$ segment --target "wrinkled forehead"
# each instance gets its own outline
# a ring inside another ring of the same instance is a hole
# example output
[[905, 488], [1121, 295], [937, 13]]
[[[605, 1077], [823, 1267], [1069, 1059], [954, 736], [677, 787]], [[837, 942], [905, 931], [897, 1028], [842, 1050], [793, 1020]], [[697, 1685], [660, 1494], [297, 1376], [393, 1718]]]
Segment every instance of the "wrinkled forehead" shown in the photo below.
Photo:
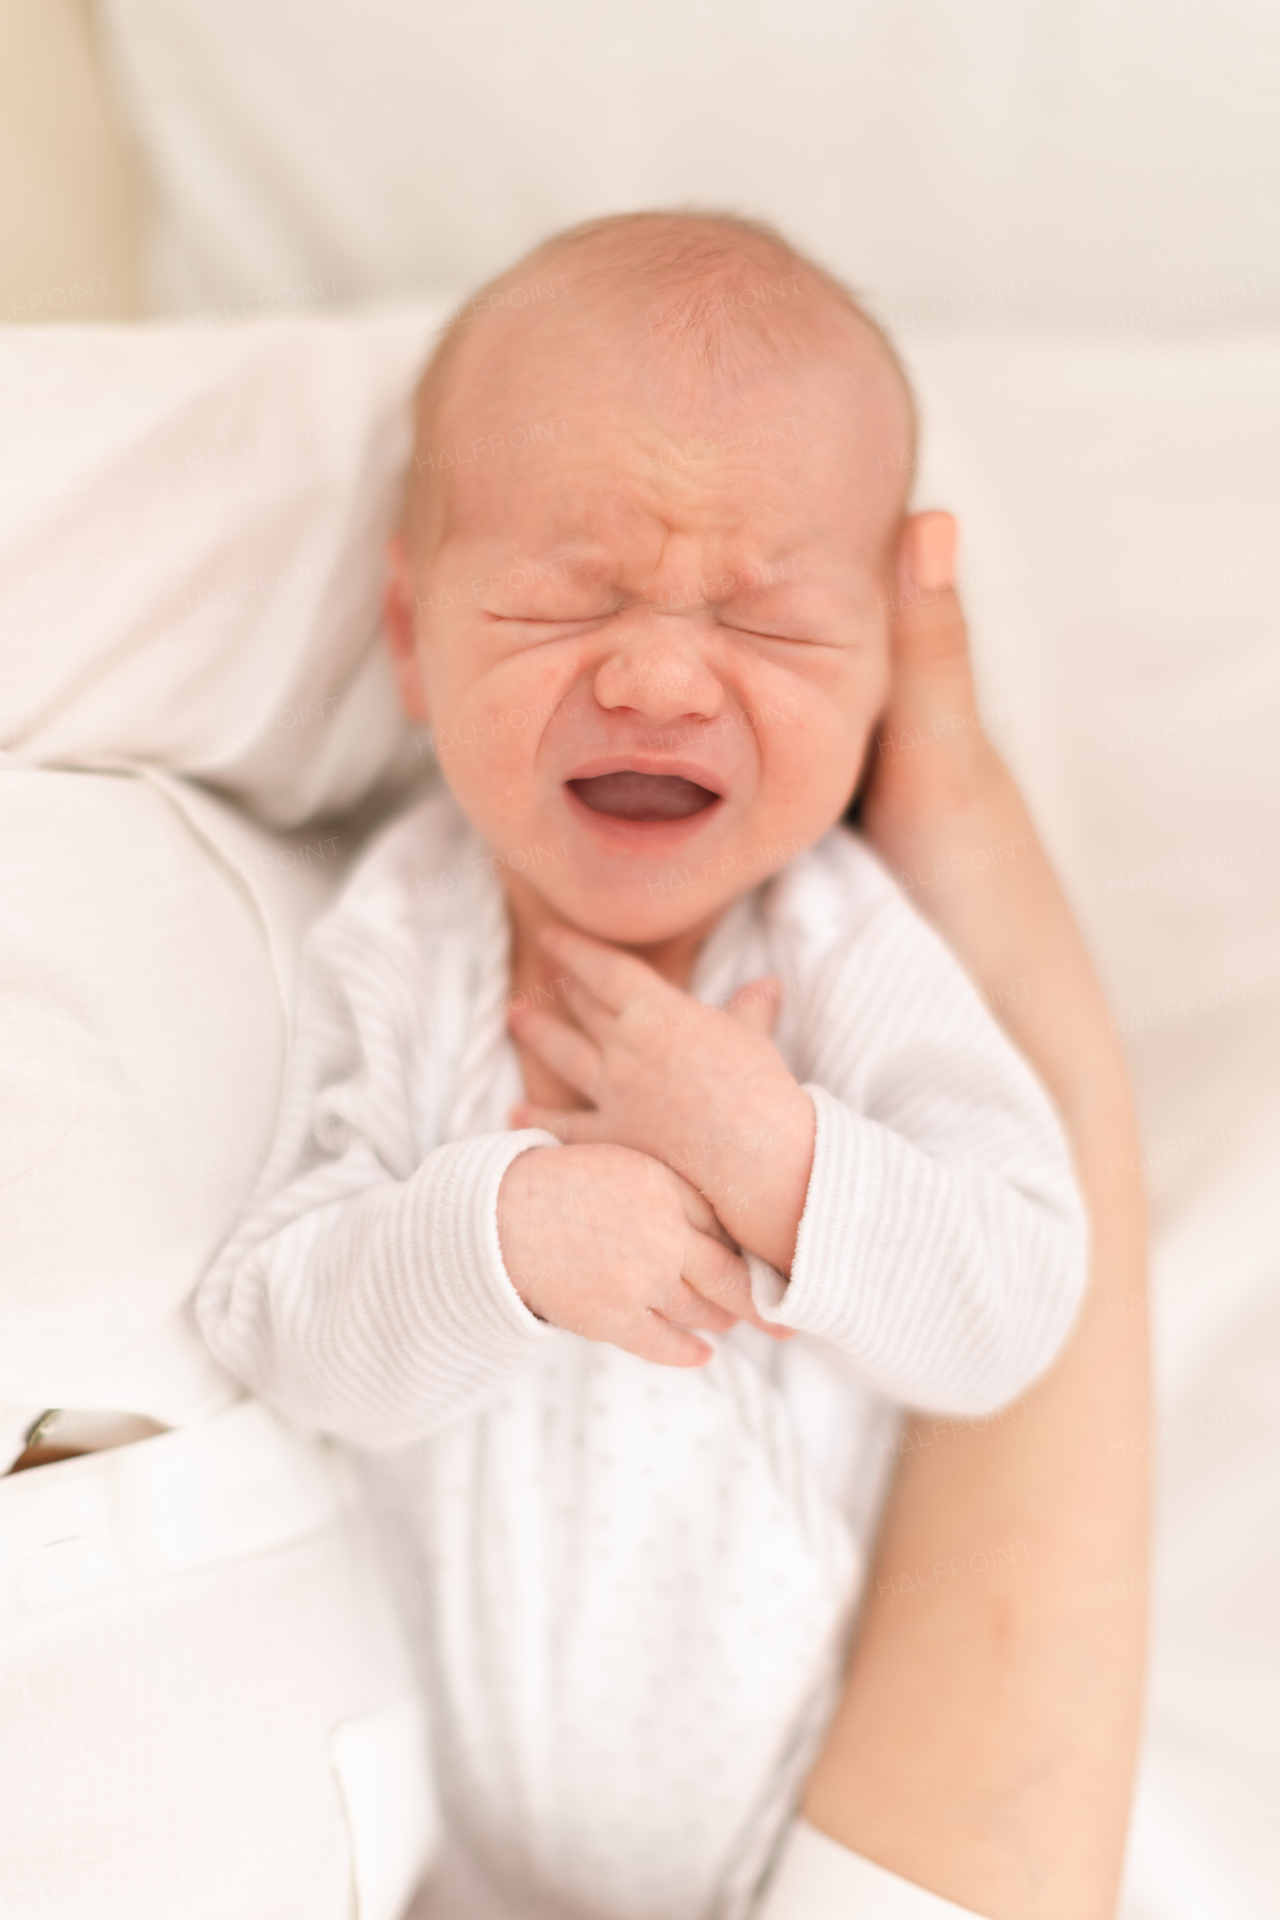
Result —
[[592, 546], [627, 540], [648, 517], [695, 533], [758, 523], [762, 543], [802, 536], [879, 557], [901, 520], [911, 474], [911, 411], [900, 377], [876, 336], [853, 320], [815, 330], [813, 340], [771, 357], [673, 350], [670, 340], [644, 333], [643, 317], [592, 321], [590, 314], [559, 313], [490, 319], [461, 341], [436, 395], [421, 415], [415, 465], [432, 538], [489, 530], [526, 541], [540, 528], [559, 543], [586, 534]]

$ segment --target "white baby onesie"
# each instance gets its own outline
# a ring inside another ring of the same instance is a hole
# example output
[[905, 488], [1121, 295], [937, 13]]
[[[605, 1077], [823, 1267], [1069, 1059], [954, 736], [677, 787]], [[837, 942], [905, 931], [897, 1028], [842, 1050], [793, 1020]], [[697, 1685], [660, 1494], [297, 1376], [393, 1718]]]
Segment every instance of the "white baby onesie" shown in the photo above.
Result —
[[753, 1261], [755, 1302], [765, 1316], [801, 1331], [783, 1346], [744, 1326], [714, 1340], [715, 1358], [701, 1370], [662, 1369], [542, 1323], [524, 1307], [503, 1267], [496, 1220], [498, 1186], [512, 1158], [551, 1135], [504, 1130], [520, 1077], [506, 1030], [509, 931], [494, 862], [447, 794], [421, 805], [381, 834], [308, 944], [296, 1035], [277, 1137], [251, 1212], [204, 1281], [197, 1310], [214, 1353], [263, 1397], [288, 1415], [369, 1448], [373, 1484], [395, 1545], [432, 1704], [440, 1790], [455, 1841], [498, 1887], [485, 1916], [554, 1912], [633, 1920], [733, 1920], [746, 1909], [819, 1745], [832, 1704], [895, 1438], [895, 1403], [972, 1417], [1021, 1394], [1059, 1351], [1083, 1289], [1086, 1233], [1063, 1139], [1047, 1099], [954, 962], [857, 838], [840, 828], [729, 912], [701, 953], [693, 991], [716, 1003], [765, 970], [785, 982], [775, 1041], [818, 1113], [813, 1171], [789, 1284]]

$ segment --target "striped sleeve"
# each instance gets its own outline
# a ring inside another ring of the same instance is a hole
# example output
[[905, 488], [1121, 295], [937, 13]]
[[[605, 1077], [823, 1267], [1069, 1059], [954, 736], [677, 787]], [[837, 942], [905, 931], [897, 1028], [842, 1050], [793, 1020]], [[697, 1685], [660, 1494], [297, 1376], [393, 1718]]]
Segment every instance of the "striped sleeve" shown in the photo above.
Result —
[[[291, 1058], [276, 1137], [253, 1207], [202, 1283], [196, 1309], [202, 1332], [216, 1356], [249, 1387], [289, 1417], [375, 1449], [430, 1435], [472, 1409], [545, 1338], [549, 1329], [523, 1305], [504, 1268], [497, 1230], [497, 1191], [509, 1163], [531, 1146], [556, 1144], [551, 1135], [531, 1130], [491, 1134], [437, 1146], [419, 1160], [415, 1152], [413, 1042], [422, 1026], [420, 960], [396, 930], [341, 904], [309, 941]], [[419, 1033], [426, 1048], [443, 1044], [440, 1034]]]
[[869, 1385], [892, 1399], [933, 1412], [971, 1417], [992, 1411], [1023, 1393], [1060, 1352], [1084, 1291], [1087, 1228], [1064, 1137], [1048, 1098], [943, 945], [895, 891], [886, 896], [853, 937], [818, 965], [801, 1012], [805, 1081], [817, 1118], [813, 1167], [789, 1283], [752, 1259], [755, 1299], [765, 1317], [819, 1337], [842, 1351]]

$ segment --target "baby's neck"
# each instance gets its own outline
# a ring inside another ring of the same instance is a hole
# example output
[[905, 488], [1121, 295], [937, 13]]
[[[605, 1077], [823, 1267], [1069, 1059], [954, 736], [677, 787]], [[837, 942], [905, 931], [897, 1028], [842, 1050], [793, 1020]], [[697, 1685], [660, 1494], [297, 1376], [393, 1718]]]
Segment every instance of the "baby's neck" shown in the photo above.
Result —
[[[534, 996], [556, 992], [556, 982], [563, 970], [555, 967], [541, 947], [538, 936], [544, 927], [569, 924], [518, 874], [504, 875], [511, 923], [511, 990]], [[624, 948], [645, 962], [668, 981], [683, 990], [689, 985], [701, 946], [722, 914], [718, 913], [692, 927], [655, 943]], [[559, 988], [559, 998], [563, 1001], [563, 986]]]

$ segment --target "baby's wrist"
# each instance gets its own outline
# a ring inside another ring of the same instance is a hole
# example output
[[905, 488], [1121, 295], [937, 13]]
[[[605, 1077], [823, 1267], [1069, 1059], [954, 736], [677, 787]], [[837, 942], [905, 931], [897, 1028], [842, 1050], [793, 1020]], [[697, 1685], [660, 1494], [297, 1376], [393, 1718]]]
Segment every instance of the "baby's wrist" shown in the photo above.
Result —
[[548, 1149], [539, 1144], [525, 1148], [511, 1159], [503, 1173], [497, 1193], [496, 1220], [500, 1255], [508, 1278], [524, 1305], [539, 1318], [543, 1318], [531, 1301], [529, 1277], [531, 1216], [537, 1209], [536, 1189], [540, 1170], [535, 1163]]
[[789, 1274], [798, 1230], [807, 1197], [816, 1133], [816, 1117], [812, 1100], [799, 1084], [793, 1080], [784, 1100], [771, 1105], [768, 1117], [717, 1144], [719, 1150], [701, 1169], [702, 1177], [693, 1180], [741, 1248], [760, 1256], [785, 1275]]

